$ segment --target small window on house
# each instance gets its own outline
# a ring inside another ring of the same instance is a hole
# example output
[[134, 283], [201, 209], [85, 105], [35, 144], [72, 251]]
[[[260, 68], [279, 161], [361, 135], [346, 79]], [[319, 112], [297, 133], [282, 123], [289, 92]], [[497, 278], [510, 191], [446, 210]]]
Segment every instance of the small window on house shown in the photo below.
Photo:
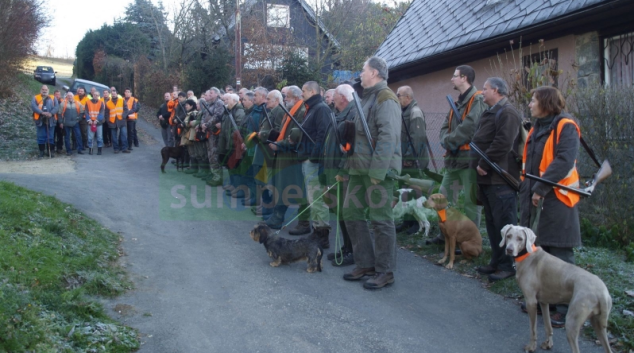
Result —
[[604, 43], [605, 75], [605, 82], [607, 85], [628, 87], [633, 87], [634, 77], [634, 32], [609, 38], [605, 38]]
[[289, 28], [290, 24], [290, 15], [289, 6], [285, 5], [269, 4], [267, 6], [267, 27], [276, 27]]
[[558, 69], [558, 49], [548, 49], [529, 55], [523, 57], [524, 76], [523, 80], [525, 85], [528, 89], [546, 85], [557, 87], [559, 74]]

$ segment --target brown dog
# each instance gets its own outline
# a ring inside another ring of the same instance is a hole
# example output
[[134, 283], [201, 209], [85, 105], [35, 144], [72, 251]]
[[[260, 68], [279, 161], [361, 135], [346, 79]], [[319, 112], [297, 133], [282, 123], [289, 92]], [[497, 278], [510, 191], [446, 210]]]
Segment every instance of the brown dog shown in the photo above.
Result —
[[179, 170], [179, 165], [182, 170], [184, 168], [184, 164], [185, 146], [178, 146], [176, 147], [165, 147], [161, 149], [162, 162], [161, 167], [161, 171], [165, 174], [165, 166], [168, 162], [170, 158], [176, 159], [176, 163], [177, 171]]
[[468, 260], [479, 256], [482, 252], [482, 238], [478, 229], [474, 223], [462, 213], [455, 209], [448, 207], [448, 202], [446, 198], [443, 194], [433, 194], [423, 203], [423, 207], [434, 210], [439, 214], [439, 227], [445, 238], [445, 244], [444, 257], [437, 264], [444, 264], [449, 253], [450, 259], [449, 263], [445, 267], [452, 270], [455, 257], [455, 249], [457, 244], [461, 250], [464, 259]]

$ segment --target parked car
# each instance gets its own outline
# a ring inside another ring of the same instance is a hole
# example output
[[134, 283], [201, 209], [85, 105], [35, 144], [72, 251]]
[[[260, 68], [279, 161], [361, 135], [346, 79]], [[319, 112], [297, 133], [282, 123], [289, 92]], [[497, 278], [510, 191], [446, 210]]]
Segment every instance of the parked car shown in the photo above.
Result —
[[69, 91], [76, 95], [77, 89], [81, 86], [85, 87], [86, 94], [90, 94], [92, 87], [96, 88], [101, 95], [105, 89], [109, 89], [109, 87], [100, 83], [82, 79], [75, 79], [70, 87], [65, 85], [63, 86], [64, 90]]
[[40, 82], [45, 83], [49, 83], [53, 85], [53, 86], [56, 85], [56, 74], [57, 72], [53, 70], [53, 68], [49, 66], [37, 66], [35, 70], [34, 71], [34, 79]]

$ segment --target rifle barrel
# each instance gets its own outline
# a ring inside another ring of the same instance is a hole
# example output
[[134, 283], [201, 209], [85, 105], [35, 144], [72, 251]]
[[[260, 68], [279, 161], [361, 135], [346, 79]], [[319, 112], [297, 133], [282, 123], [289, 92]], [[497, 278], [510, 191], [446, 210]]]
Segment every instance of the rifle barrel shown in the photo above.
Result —
[[541, 182], [542, 182], [548, 185], [576, 193], [580, 195], [581, 196], [587, 197], [591, 196], [591, 193], [583, 190], [570, 187], [563, 185], [557, 183], [534, 175], [528, 174], [527, 173], [523, 175], [527, 178]]
[[353, 99], [355, 103], [355, 106], [357, 110], [362, 123], [367, 140], [371, 151], [373, 150], [373, 142], [369, 129], [366, 118], [363, 112], [363, 110], [360, 103], [360, 99], [356, 92], [352, 92], [353, 96]]
[[279, 105], [290, 118], [298, 127], [303, 134], [311, 141], [311, 143], [315, 144], [314, 140], [310, 137], [310, 135], [306, 132], [302, 126], [282, 104]]

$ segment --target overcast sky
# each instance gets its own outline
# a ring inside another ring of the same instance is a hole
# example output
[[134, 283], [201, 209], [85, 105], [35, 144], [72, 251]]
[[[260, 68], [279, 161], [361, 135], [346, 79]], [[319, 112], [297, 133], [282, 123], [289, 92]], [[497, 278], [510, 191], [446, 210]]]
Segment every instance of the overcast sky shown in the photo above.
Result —
[[[94, 2], [82, 0], [68, 0], [60, 1], [56, 0], [47, 2], [48, 12], [51, 16], [50, 25], [44, 32], [37, 46], [38, 54], [45, 55], [49, 42], [53, 47], [53, 56], [58, 57], [74, 57], [75, 53], [75, 49], [77, 45], [88, 31], [101, 28], [105, 24], [113, 24], [115, 19], [123, 16], [125, 9], [133, 0], [110, 0], [103, 2]], [[176, 1], [170, 0], [164, 0], [165, 6], [169, 8]], [[152, 0], [153, 3], [158, 4], [158, 0]]]

